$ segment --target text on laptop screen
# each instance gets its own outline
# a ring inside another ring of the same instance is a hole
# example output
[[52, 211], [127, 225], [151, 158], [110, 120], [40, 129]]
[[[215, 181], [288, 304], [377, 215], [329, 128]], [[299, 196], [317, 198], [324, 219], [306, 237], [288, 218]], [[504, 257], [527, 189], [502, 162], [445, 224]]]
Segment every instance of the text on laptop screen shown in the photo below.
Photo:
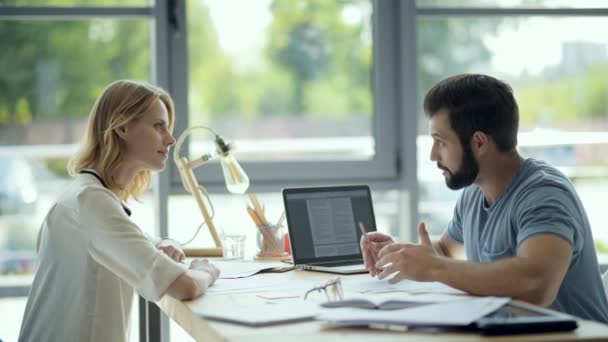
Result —
[[375, 223], [370, 195], [367, 190], [355, 190], [300, 193], [290, 193], [285, 196], [290, 228], [291, 240], [298, 259], [304, 260], [348, 256], [356, 257], [361, 255], [359, 247], [360, 234], [358, 226], [361, 221], [365, 226], [375, 230]]

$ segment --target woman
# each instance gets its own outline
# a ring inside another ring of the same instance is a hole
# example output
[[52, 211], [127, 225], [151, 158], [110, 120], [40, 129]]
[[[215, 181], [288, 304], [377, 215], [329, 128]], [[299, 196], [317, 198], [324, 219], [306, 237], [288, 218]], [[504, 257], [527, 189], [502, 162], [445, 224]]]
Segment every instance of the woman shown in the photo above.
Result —
[[90, 114], [88, 129], [80, 152], [70, 161], [69, 170], [75, 179], [49, 211], [42, 225], [37, 244], [39, 264], [29, 296], [20, 333], [19, 341], [128, 341], [129, 318], [135, 291], [148, 300], [157, 301], [165, 294], [184, 300], [200, 296], [219, 277], [219, 271], [205, 260], [194, 260], [188, 268], [180, 262], [185, 257], [179, 247], [169, 246], [157, 247], [129, 218], [130, 212], [123, 202], [132, 197], [137, 198], [146, 190], [150, 181], [150, 172], [164, 170], [170, 147], [176, 142], [171, 133], [175, 118], [173, 101], [165, 91], [153, 86], [123, 79], [110, 84], [96, 101]]

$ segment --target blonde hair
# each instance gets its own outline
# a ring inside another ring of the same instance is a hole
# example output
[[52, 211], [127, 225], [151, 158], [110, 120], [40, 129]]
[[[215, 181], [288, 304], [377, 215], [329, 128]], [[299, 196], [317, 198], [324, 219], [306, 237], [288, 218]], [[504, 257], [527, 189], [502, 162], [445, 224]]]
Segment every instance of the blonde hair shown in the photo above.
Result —
[[115, 131], [115, 129], [142, 117], [157, 99], [163, 102], [168, 112], [168, 129], [172, 131], [175, 117], [173, 100], [166, 91], [156, 86], [129, 80], [119, 80], [110, 84], [97, 99], [90, 112], [88, 126], [84, 140], [78, 153], [68, 162], [68, 172], [73, 176], [77, 175], [82, 169], [93, 168], [98, 172], [110, 190], [118, 190], [120, 200], [127, 200], [130, 196], [136, 199], [149, 187], [151, 176], [149, 169], [142, 171], [135, 175], [131, 182], [123, 187], [116, 183], [112, 175], [113, 171], [121, 164], [125, 147], [124, 142]]

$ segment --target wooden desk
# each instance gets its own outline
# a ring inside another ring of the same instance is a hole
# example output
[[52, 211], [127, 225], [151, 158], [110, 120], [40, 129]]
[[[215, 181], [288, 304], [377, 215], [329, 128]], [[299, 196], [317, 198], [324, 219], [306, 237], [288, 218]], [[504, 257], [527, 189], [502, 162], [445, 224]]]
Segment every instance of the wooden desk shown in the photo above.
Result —
[[[298, 341], [316, 342], [325, 341], [338, 341], [345, 338], [349, 341], [376, 341], [395, 340], [420, 341], [443, 341], [447, 342], [472, 341], [512, 341], [516, 339], [524, 341], [608, 341], [608, 326], [590, 321], [580, 320], [578, 329], [573, 332], [527, 335], [517, 335], [502, 337], [486, 337], [471, 333], [446, 333], [438, 334], [385, 331], [365, 329], [348, 329], [322, 330], [320, 322], [315, 321], [281, 325], [259, 328], [252, 328], [234, 324], [223, 323], [205, 320], [194, 314], [193, 310], [211, 310], [229, 305], [236, 306], [242, 306], [254, 303], [263, 303], [265, 300], [253, 294], [232, 294], [204, 296], [194, 301], [188, 302], [182, 302], [166, 296], [158, 304], [161, 309], [181, 326], [197, 341], [277, 341], [293, 342]], [[285, 273], [285, 281], [292, 279], [305, 279], [320, 283], [336, 276], [331, 274], [295, 270]], [[347, 277], [370, 277], [365, 274]]]

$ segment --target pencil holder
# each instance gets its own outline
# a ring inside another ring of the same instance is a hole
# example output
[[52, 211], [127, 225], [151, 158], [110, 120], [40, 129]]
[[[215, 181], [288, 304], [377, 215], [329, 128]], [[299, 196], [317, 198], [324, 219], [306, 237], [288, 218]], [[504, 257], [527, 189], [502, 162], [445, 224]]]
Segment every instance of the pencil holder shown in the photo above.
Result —
[[284, 226], [267, 225], [269, 226], [258, 226], [258, 236], [257, 240], [258, 244], [259, 252], [256, 256], [256, 259], [275, 259], [279, 260], [286, 257], [288, 255], [284, 250], [283, 236], [284, 236]]

